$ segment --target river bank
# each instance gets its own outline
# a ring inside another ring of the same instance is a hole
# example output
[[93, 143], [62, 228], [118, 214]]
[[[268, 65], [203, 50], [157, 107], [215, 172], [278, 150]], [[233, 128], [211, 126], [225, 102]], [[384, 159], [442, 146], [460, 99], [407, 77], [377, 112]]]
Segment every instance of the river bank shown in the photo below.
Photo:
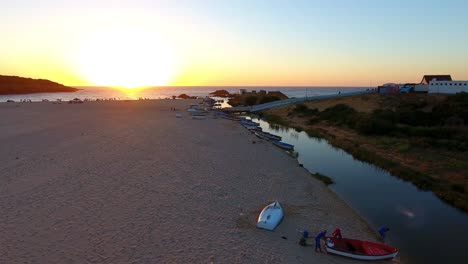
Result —
[[[378, 110], [395, 108], [403, 104], [424, 104], [425, 111], [444, 102], [447, 97], [442, 95], [415, 95], [411, 97], [385, 97], [375, 94], [308, 102], [304, 104], [289, 105], [264, 111], [261, 115], [271, 122], [296, 128], [298, 130], [304, 130], [310, 135], [327, 139], [331, 144], [345, 150], [358, 159], [372, 163], [403, 179], [411, 182], [423, 190], [431, 190], [441, 199], [464, 211], [468, 211], [468, 183], [467, 179], [468, 163], [465, 157], [466, 150], [458, 148], [465, 146], [463, 141], [451, 140], [413, 136], [402, 134], [396, 136], [392, 134], [382, 135], [363, 134], [349, 127], [367, 118]], [[363, 122], [366, 126], [374, 121], [368, 119]], [[464, 126], [455, 128], [461, 131], [466, 130]], [[320, 113], [328, 120], [320, 119]]]
[[[256, 263], [263, 262], [286, 263], [357, 263], [344, 258], [314, 253], [312, 247], [301, 247], [297, 245], [299, 229], [308, 229], [312, 234], [324, 229], [331, 231], [339, 226], [346, 236], [376, 241], [376, 235], [362, 218], [335, 194], [303, 168], [298, 166], [297, 161], [270, 144], [259, 142], [257, 138], [233, 121], [220, 119], [193, 120], [183, 111], [183, 118], [177, 118], [171, 108], [183, 110], [198, 100], [144, 100], [140, 101], [110, 101], [75, 104], [32, 103], [28, 104], [0, 103], [0, 156], [1, 164], [0, 189], [2, 196], [0, 203], [0, 262], [5, 263], [110, 263], [219, 262]], [[285, 218], [275, 232], [268, 232], [254, 228], [258, 214], [267, 203], [276, 199], [280, 200], [287, 211]]]
[[[465, 263], [468, 255], [465, 249], [465, 241], [468, 234], [468, 214], [461, 211], [443, 202], [430, 191], [422, 191], [409, 182], [401, 180], [387, 171], [366, 162], [359, 161], [345, 151], [331, 145], [327, 140], [310, 136], [304, 131], [298, 132], [294, 129], [269, 123], [264, 120], [253, 118], [264, 131], [280, 136], [284, 142], [294, 145], [295, 156], [300, 164], [312, 174], [327, 175], [334, 183], [327, 186], [358, 212], [375, 229], [383, 224], [392, 230], [387, 234], [386, 243], [400, 249], [399, 258], [400, 263], [424, 264], [449, 263]], [[439, 250], [428, 250], [428, 248], [436, 248]]]

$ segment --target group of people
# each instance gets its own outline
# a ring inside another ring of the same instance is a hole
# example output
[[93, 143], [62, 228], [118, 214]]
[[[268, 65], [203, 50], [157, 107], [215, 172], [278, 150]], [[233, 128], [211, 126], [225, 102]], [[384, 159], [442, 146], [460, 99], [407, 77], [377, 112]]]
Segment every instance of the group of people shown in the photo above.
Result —
[[[321, 243], [321, 239], [325, 240], [326, 236], [327, 230], [324, 230], [320, 232], [314, 237], [315, 241], [315, 252], [319, 252], [319, 250], [322, 254]], [[299, 241], [299, 245], [304, 246], [308, 246], [307, 241], [309, 237], [309, 233], [307, 230], [303, 230], [305, 231], [302, 231], [302, 236]], [[384, 226], [380, 226], [377, 231], [383, 240], [385, 237], [386, 231], [387, 233], [390, 229]], [[335, 238], [341, 239], [342, 237], [341, 229], [337, 228], [333, 231], [332, 236]]]

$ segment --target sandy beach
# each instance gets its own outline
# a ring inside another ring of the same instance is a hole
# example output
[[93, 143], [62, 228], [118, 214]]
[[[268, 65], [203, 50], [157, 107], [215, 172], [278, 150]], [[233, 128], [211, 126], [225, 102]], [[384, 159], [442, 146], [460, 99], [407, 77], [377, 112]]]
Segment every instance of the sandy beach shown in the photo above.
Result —
[[[192, 120], [184, 110], [182, 118], [176, 118], [171, 106], [183, 111], [189, 104], [200, 100], [149, 100], [139, 101], [87, 102], [83, 104], [21, 103], [0, 103], [0, 263], [261, 263], [359, 263], [353, 260], [331, 255], [315, 253], [313, 247], [302, 247], [297, 244], [299, 237], [298, 230], [306, 228], [313, 234], [325, 228], [331, 233], [335, 227], [340, 227], [344, 235], [376, 242], [376, 236], [364, 221], [341, 199], [297, 164], [296, 160], [268, 142], [261, 141], [234, 121], [220, 119]], [[274, 232], [260, 230], [255, 227], [257, 215], [265, 205], [277, 198], [286, 208], [286, 218]]]

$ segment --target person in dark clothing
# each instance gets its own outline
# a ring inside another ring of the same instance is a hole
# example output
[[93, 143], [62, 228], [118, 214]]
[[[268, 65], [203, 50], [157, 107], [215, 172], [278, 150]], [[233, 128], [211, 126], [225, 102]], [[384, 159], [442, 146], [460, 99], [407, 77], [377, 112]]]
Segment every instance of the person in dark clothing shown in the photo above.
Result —
[[302, 236], [299, 241], [299, 245], [304, 246], [308, 246], [307, 241], [307, 240], [309, 236], [309, 232], [307, 230], [303, 230], [305, 231], [302, 231]]
[[386, 231], [387, 233], [390, 229], [384, 226], [382, 226], [378, 228], [378, 232], [383, 240], [384, 238], [385, 240]]
[[324, 239], [325, 239], [325, 236], [327, 231], [325, 230], [322, 231], [316, 235], [315, 240], [315, 251], [318, 252], [317, 250], [321, 250], [319, 251], [322, 252], [321, 247], [321, 241], [319, 240]]

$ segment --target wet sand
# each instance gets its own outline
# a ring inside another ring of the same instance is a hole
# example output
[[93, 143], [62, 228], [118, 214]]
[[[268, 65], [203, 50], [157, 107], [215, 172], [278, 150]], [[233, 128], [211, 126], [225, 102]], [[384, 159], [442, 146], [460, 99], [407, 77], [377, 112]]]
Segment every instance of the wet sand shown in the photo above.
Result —
[[[335, 256], [315, 253], [313, 247], [298, 246], [299, 229], [307, 229], [313, 234], [325, 228], [331, 233], [335, 227], [340, 227], [344, 235], [374, 241], [376, 237], [363, 220], [337, 196], [298, 165], [297, 161], [269, 143], [258, 139], [233, 121], [222, 119], [193, 120], [183, 111], [184, 118], [177, 118], [171, 108], [185, 109], [194, 100], [152, 100], [125, 102], [87, 102], [83, 104], [22, 103], [0, 103], [0, 263], [268, 263], [359, 263], [357, 261]], [[285, 219], [273, 233], [255, 228], [257, 215], [267, 203], [277, 198], [286, 209]]]

